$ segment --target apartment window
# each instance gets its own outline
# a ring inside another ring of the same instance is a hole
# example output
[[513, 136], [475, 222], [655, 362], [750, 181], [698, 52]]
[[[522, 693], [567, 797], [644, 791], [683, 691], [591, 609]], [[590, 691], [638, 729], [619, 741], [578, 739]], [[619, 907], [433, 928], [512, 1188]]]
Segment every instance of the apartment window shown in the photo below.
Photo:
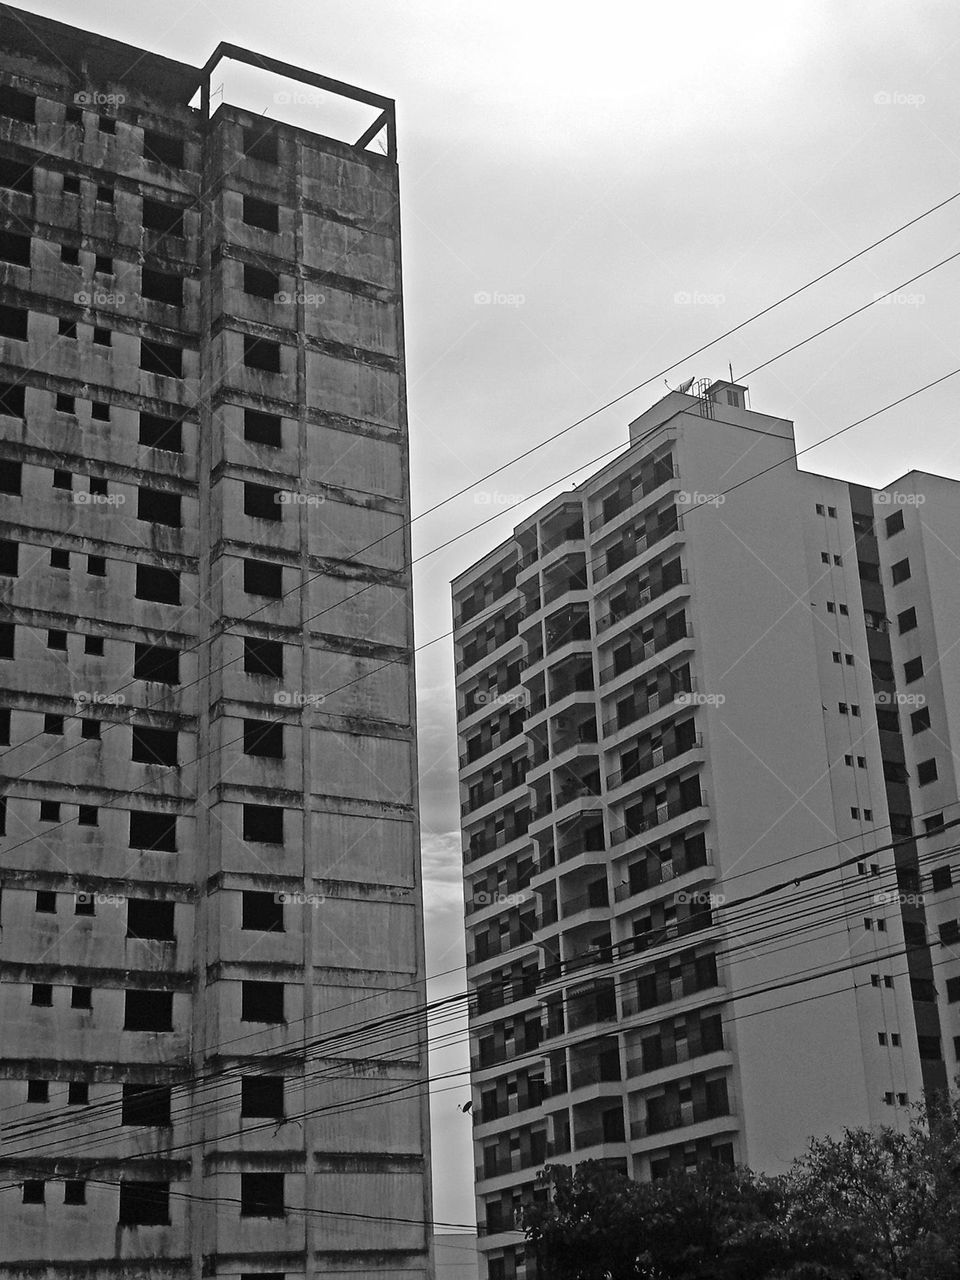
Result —
[[279, 1076], [253, 1075], [241, 1079], [241, 1117], [282, 1119], [284, 1115], [284, 1078]]
[[938, 778], [938, 766], [935, 758], [930, 758], [918, 764], [917, 774], [917, 778], [919, 785], [926, 785], [932, 782]]
[[181, 348], [167, 344], [141, 338], [140, 349], [140, 368], [153, 373], [176, 378], [183, 377], [183, 352]]
[[284, 1022], [284, 985], [280, 982], [250, 980], [241, 982], [241, 1020], [262, 1023], [278, 1024]]
[[243, 268], [243, 289], [244, 293], [272, 301], [280, 291], [280, 276], [276, 273], [254, 265], [245, 264]]
[[16, 265], [30, 266], [30, 259], [31, 237], [7, 231], [0, 231], [0, 260], [6, 261]]
[[886, 536], [890, 537], [903, 530], [905, 526], [904, 521], [904, 515], [902, 510], [898, 510], [885, 519], [885, 526]]
[[914, 682], [922, 677], [924, 673], [923, 661], [922, 657], [917, 657], [904, 664], [904, 677], [907, 684]]
[[5, 415], [22, 419], [25, 414], [25, 389], [22, 384], [0, 381], [0, 413]]
[[282, 443], [282, 420], [280, 415], [272, 414], [250, 409], [244, 409], [244, 437], [247, 441], [279, 448]]
[[135, 644], [134, 678], [153, 681], [177, 686], [180, 682], [179, 667], [179, 650], [156, 645]]
[[243, 129], [243, 147], [245, 156], [268, 163], [274, 164], [278, 163], [278, 141], [276, 133], [271, 129], [259, 126]]
[[243, 642], [244, 646], [244, 673], [280, 678], [283, 676], [283, 646], [282, 642], [253, 637], [245, 637]]
[[10, 708], [0, 708], [0, 744], [10, 745], [10, 736], [11, 712]]
[[15, 644], [15, 628], [14, 624], [8, 623], [0, 623], [0, 659], [11, 659], [14, 657]]
[[284, 840], [284, 812], [281, 807], [245, 803], [242, 807], [242, 838], [246, 841], [283, 845]]
[[838, 710], [841, 715], [847, 715], [849, 711], [848, 703], [843, 702], [839, 702], [838, 705]]
[[868, 562], [858, 561], [858, 574], [861, 580], [876, 583], [880, 583], [880, 576], [879, 565]]
[[901, 583], [911, 577], [910, 563], [908, 558], [904, 558], [893, 565], [891, 571], [892, 581], [894, 585]]
[[6, 305], [0, 305], [0, 336], [18, 340], [26, 340], [28, 336], [28, 310], [24, 308], [19, 308]]
[[828, 517], [832, 518], [836, 518], [837, 514], [836, 508], [828, 505], [827, 509], [827, 513]]
[[852, 717], [860, 717], [860, 708], [859, 704], [850, 704], [850, 713]]
[[73, 1206], [86, 1204], [86, 1184], [83, 1180], [67, 1179], [64, 1185], [64, 1204]]
[[95, 273], [112, 275], [114, 271], [114, 261], [112, 256], [106, 255], [96, 254], [94, 268]]
[[946, 982], [946, 992], [948, 1002], [953, 1003], [960, 1002], [960, 976], [948, 978]]
[[106, 496], [108, 493], [108, 482], [105, 478], [99, 477], [91, 477], [89, 480], [89, 492], [92, 494]]
[[72, 473], [68, 471], [60, 469], [54, 469], [52, 479], [52, 486], [57, 489], [72, 490]]
[[183, 208], [175, 205], [144, 198], [142, 210], [142, 224], [145, 229], [159, 233], [174, 236], [180, 238], [184, 236]]
[[279, 232], [279, 205], [249, 196], [244, 196], [242, 206], [242, 219], [245, 224], [270, 232]]
[[173, 1030], [172, 1012], [173, 1004], [173, 993], [153, 990], [126, 990], [125, 995], [125, 1011], [124, 1030], [167, 1032]]
[[17, 577], [19, 569], [19, 546], [17, 542], [5, 539], [0, 539], [0, 576]]
[[931, 873], [931, 888], [933, 892], [940, 892], [952, 887], [953, 883], [952, 870], [952, 866], [949, 864], [935, 868]]
[[110, 421], [110, 405], [104, 402], [93, 401], [91, 404], [91, 418], [96, 421]]
[[865, 757], [861, 756], [857, 756], [857, 767], [862, 769], [866, 769], [866, 761]]
[[79, 265], [79, 250], [76, 246], [61, 245], [60, 254], [62, 262], [67, 265], [75, 266]]
[[165, 1225], [169, 1223], [169, 1183], [157, 1181], [125, 1181], [120, 1182], [119, 1213], [119, 1225]]
[[132, 848], [170, 852], [177, 850], [176, 829], [176, 816], [146, 811], [130, 811], [128, 844]]
[[174, 452], [182, 452], [182, 420], [141, 412], [139, 416], [139, 443], [147, 447]]
[[81, 737], [85, 740], [99, 740], [101, 735], [101, 723], [99, 719], [82, 718], [81, 723]]
[[22, 463], [0, 458], [0, 493], [18, 496], [21, 494], [22, 470]]
[[141, 294], [144, 298], [179, 307], [183, 305], [183, 278], [174, 274], [160, 271], [144, 266], [141, 275]]
[[175, 939], [175, 903], [153, 900], [129, 899], [127, 903], [127, 937], [165, 941]]
[[835, 554], [833, 556], [833, 562], [835, 566], [842, 566], [842, 556]]
[[40, 1007], [52, 1007], [53, 1003], [53, 991], [52, 984], [41, 983], [32, 985], [31, 1002], [33, 1006]]
[[97, 827], [99, 825], [98, 816], [98, 806], [80, 804], [78, 807], [78, 825]]
[[848, 616], [848, 608], [846, 604], [840, 603], [838, 606], [838, 611], [841, 616]]
[[40, 801], [39, 810], [39, 817], [41, 822], [60, 822], [60, 802], [48, 801]]
[[67, 647], [67, 632], [57, 629], [50, 629], [47, 633], [47, 647], [52, 650], [66, 651]]
[[84, 640], [84, 653], [93, 656], [103, 656], [104, 652], [104, 639], [101, 637], [87, 636]]
[[95, 326], [93, 330], [93, 341], [94, 345], [111, 346], [111, 333], [107, 328]]
[[116, 119], [105, 115], [100, 115], [98, 119], [98, 125], [99, 131], [109, 135], [115, 135], [116, 131]]
[[10, 159], [0, 159], [0, 186], [20, 192], [33, 193], [33, 165]]
[[74, 912], [75, 916], [82, 916], [91, 917], [96, 915], [94, 895], [87, 893], [82, 893], [75, 896], [74, 905]]
[[851, 818], [855, 820], [859, 820], [859, 809], [855, 807], [851, 807], [850, 812]]
[[84, 1010], [92, 1010], [92, 988], [84, 986], [76, 986], [71, 989], [71, 1007], [75, 1009]]
[[169, 1086], [123, 1083], [122, 1088], [121, 1125], [153, 1127], [165, 1127], [171, 1124], [171, 1091]]
[[816, 505], [816, 513], [821, 516], [825, 516], [825, 508], [824, 504], [818, 503]]
[[32, 1103], [47, 1103], [49, 1100], [49, 1081], [45, 1080], [28, 1080], [27, 1102]]
[[276, 373], [281, 373], [280, 344], [275, 341], [243, 335], [243, 362], [245, 367], [265, 372]]
[[844, 755], [844, 762], [846, 766], [853, 767], [854, 760], [852, 755]]
[[149, 566], [137, 565], [135, 593], [137, 598], [150, 601], [174, 604], [180, 604], [180, 576], [177, 571]]
[[252, 756], [283, 759], [283, 726], [280, 722], [249, 719], [244, 719], [243, 753]]
[[0, 88], [0, 114], [19, 121], [32, 124], [36, 122], [36, 97], [11, 86], [3, 85]]
[[830, 555], [826, 552], [821, 552], [820, 555], [822, 564], [830, 565]]
[[41, 1180], [30, 1179], [26, 1180], [22, 1183], [22, 1202], [25, 1204], [41, 1204], [45, 1203], [45, 1182]]
[[35, 898], [35, 911], [39, 913], [51, 914], [55, 914], [57, 909], [57, 896], [55, 892], [51, 891], [37, 891]]
[[282, 521], [283, 507], [279, 500], [279, 490], [263, 485], [251, 483], [244, 483], [243, 489], [244, 497], [244, 514], [251, 517], [276, 522]]
[[284, 923], [283, 904], [276, 893], [257, 891], [242, 891], [242, 905], [241, 928], [247, 930], [278, 932], [284, 932]]
[[908, 609], [897, 614], [898, 630], [900, 634], [906, 633], [916, 628], [918, 624], [917, 615], [915, 607], [911, 607]]
[[833, 614], [836, 612], [836, 607], [834, 601], [826, 601], [826, 612]]
[[243, 563], [244, 592], [272, 598], [282, 598], [282, 565], [257, 560], [245, 559]]
[[131, 759], [135, 762], [173, 767], [177, 766], [178, 731], [137, 726], [132, 729], [132, 750]]
[[182, 168], [184, 164], [184, 144], [181, 139], [152, 130], [144, 130], [143, 156], [147, 160], [174, 168]]
[[96, 202], [106, 204], [114, 204], [114, 188], [106, 184], [97, 185], [96, 192]]
[[931, 727], [931, 719], [929, 707], [925, 706], [910, 714], [911, 733], [915, 735]]
[[838, 651], [833, 651], [832, 656], [834, 663], [839, 664], [841, 663], [841, 653]]
[[81, 192], [81, 183], [79, 177], [72, 175], [64, 175], [63, 180], [62, 189], [64, 194], [74, 195], [79, 196]]

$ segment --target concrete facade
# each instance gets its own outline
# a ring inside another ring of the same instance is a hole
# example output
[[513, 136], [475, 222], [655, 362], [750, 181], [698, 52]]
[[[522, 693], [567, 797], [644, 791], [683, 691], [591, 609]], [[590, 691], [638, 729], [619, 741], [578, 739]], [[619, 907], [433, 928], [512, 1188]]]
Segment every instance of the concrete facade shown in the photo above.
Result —
[[[535, 1275], [514, 1216], [525, 1201], [547, 1192], [535, 1180], [544, 1162], [601, 1159], [641, 1180], [714, 1159], [775, 1173], [803, 1151], [808, 1139], [859, 1125], [907, 1126], [910, 1105], [958, 1071], [959, 909], [944, 823], [959, 817], [952, 740], [960, 707], [952, 674], [959, 638], [957, 482], [916, 475], [881, 493], [797, 470], [792, 423], [747, 409], [743, 386], [702, 382], [693, 395], [671, 393], [630, 425], [630, 448], [579, 487], [550, 501], [454, 583], [460, 764], [478, 1212], [483, 1273], [493, 1280]], [[900, 634], [896, 619], [915, 604], [919, 622]], [[925, 706], [933, 717], [931, 729], [907, 714]], [[923, 653], [926, 673], [904, 664]]]
[[[430, 1277], [430, 1192], [399, 217], [392, 102], [223, 45], [202, 70], [3, 6], [0, 57], [0, 735], [3, 745], [0, 857], [0, 1277]], [[373, 117], [360, 140], [337, 141], [224, 104], [210, 112], [210, 75], [228, 57], [360, 103]]]

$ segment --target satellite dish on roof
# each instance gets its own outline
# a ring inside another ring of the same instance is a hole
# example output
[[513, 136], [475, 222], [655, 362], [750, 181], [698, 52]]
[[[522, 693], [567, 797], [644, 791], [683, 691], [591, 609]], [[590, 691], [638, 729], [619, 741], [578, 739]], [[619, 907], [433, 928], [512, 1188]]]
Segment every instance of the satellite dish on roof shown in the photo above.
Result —
[[695, 377], [691, 377], [680, 385], [678, 389], [678, 393], [687, 393], [695, 381]]

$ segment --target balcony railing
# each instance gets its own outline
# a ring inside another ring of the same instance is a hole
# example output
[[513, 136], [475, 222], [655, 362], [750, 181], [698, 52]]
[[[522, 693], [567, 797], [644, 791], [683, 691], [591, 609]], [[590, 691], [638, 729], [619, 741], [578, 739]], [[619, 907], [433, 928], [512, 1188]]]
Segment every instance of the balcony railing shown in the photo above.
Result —
[[729, 1104], [711, 1105], [694, 1103], [692, 1107], [671, 1109], [654, 1115], [632, 1120], [630, 1126], [630, 1137], [636, 1139], [666, 1132], [673, 1129], [684, 1128], [708, 1120], [724, 1118], [732, 1115]]
[[561, 915], [564, 920], [572, 916], [588, 910], [605, 908], [609, 906], [609, 902], [605, 892], [602, 899], [598, 899], [596, 895], [588, 892], [578, 895], [562, 903]]
[[646, 883], [626, 884], [617, 885], [614, 890], [614, 902], [619, 903], [648, 890], [697, 869], [713, 865], [713, 850], [708, 848], [705, 852], [703, 860], [677, 866], [673, 859], [664, 859], [659, 862], [653, 861], [653, 866], [648, 862]]
[[609, 737], [629, 727], [646, 716], [673, 704], [677, 696], [694, 691], [697, 687], [696, 677], [690, 677], [687, 682], [688, 687], [679, 687], [667, 694], [656, 693], [649, 697], [644, 705], [637, 705], [632, 715], [622, 717], [618, 715], [609, 719], [603, 723], [602, 730], [604, 737]]
[[598, 1062], [577, 1065], [572, 1068], [570, 1074], [570, 1086], [572, 1090], [599, 1083], [619, 1083], [621, 1078], [618, 1071], [615, 1075], [607, 1068], [602, 1068]]
[[599, 679], [601, 685], [609, 682], [634, 670], [637, 666], [653, 657], [657, 654], [684, 639], [692, 638], [693, 632], [689, 621], [685, 620], [684, 630], [662, 635], [651, 642], [645, 643], [640, 651], [630, 664], [621, 666], [617, 663], [612, 663], [601, 670]]
[[697, 734], [692, 741], [686, 744], [655, 748], [643, 759], [634, 766], [620, 770], [607, 776], [606, 783], [608, 789], [613, 789], [623, 784], [640, 778], [644, 774], [684, 755], [695, 749], [702, 747], [702, 735]]
[[636, 601], [622, 608], [597, 618], [596, 626], [598, 633], [631, 617], [677, 587], [688, 583], [687, 572], [683, 570], [678, 581], [667, 584], [661, 584], [658, 588], [650, 587], [640, 592]]
[[707, 792], [702, 790], [698, 801], [692, 804], [677, 800], [658, 805], [655, 813], [646, 818], [632, 820], [630, 824], [622, 826], [610, 833], [610, 845], [616, 845], [652, 830], [675, 818], [705, 806], [707, 802]]
[[664, 484], [679, 477], [679, 470], [675, 467], [662, 467], [662, 474], [652, 482], [644, 486], [637, 486], [633, 491], [632, 497], [621, 506], [617, 506], [615, 510], [609, 508], [591, 519], [589, 523], [590, 532], [595, 532], [632, 508], [645, 497], [654, 492]]
[[606, 557], [601, 556], [594, 570], [594, 581], [598, 582], [621, 568], [656, 545], [677, 533], [684, 531], [682, 518], [678, 514], [676, 523], [637, 537], [633, 547], [624, 550], [622, 558], [618, 558], [618, 562], [608, 569]]
[[625, 1142], [625, 1136], [623, 1131], [607, 1133], [602, 1127], [596, 1126], [575, 1133], [574, 1144], [576, 1150], [607, 1144], [616, 1144]]

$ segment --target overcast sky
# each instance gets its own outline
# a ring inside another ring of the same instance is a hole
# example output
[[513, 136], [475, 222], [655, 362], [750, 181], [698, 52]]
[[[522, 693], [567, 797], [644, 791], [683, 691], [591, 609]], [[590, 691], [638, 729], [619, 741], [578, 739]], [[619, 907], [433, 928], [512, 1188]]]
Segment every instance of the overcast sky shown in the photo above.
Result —
[[[23, 0], [21, 7], [200, 65], [223, 39], [398, 99], [414, 513], [422, 510], [678, 360], [672, 386], [688, 376], [740, 376], [825, 325], [960, 250], [959, 200], [788, 305], [690, 362], [683, 356], [960, 188], [958, 81], [960, 7], [952, 0], [787, 0], [573, 5], [539, 0], [409, 0], [228, 0], [138, 0]], [[958, 367], [958, 259], [748, 379], [754, 408], [796, 421], [800, 448]], [[418, 565], [415, 578], [419, 644], [450, 629], [449, 579], [505, 537], [511, 526], [549, 496], [526, 497], [627, 439], [627, 423], [666, 391], [659, 376], [653, 384], [414, 526], [417, 556], [499, 510], [503, 517]], [[448, 638], [423, 650], [418, 663], [429, 973], [456, 969], [464, 960], [451, 644]], [[960, 478], [959, 377], [806, 456], [807, 468], [875, 485], [916, 467]], [[469, 1096], [463, 1087], [435, 1095], [436, 1218], [445, 1223], [474, 1222], [470, 1124], [455, 1108]], [[438, 1073], [466, 1064], [462, 1048], [436, 1057]], [[434, 997], [463, 985], [462, 970], [436, 982]]]

